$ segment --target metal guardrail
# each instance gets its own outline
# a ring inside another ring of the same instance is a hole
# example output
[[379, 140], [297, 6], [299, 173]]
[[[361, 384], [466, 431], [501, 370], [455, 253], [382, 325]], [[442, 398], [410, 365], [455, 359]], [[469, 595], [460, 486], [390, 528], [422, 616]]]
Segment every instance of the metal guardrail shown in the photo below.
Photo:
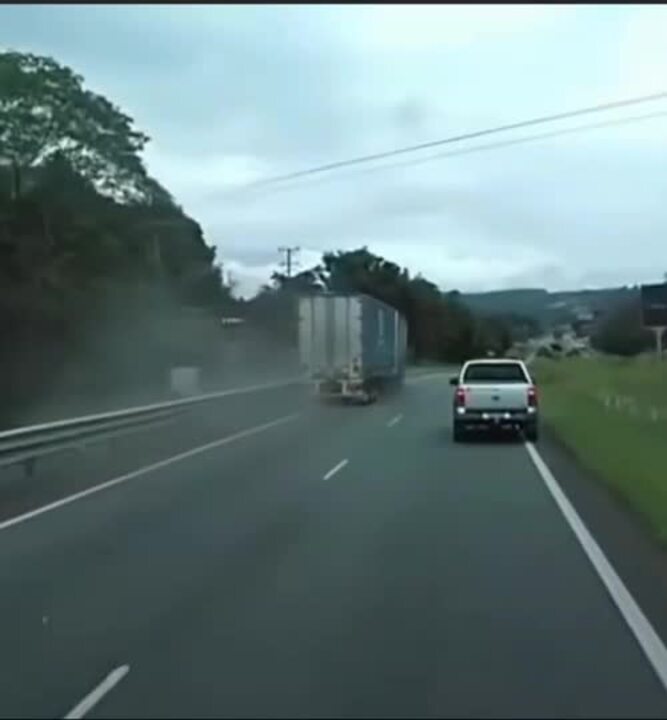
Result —
[[[0, 432], [0, 467], [24, 463], [27, 474], [31, 475], [37, 458], [49, 454], [83, 446], [88, 443], [123, 433], [136, 431], [141, 427], [148, 427], [167, 421], [196, 405], [222, 399], [226, 397], [301, 384], [308, 381], [302, 375], [277, 381], [231, 389], [182, 399], [50, 422]], [[414, 373], [413, 380], [429, 374], [425, 373]]]
[[0, 467], [24, 462], [28, 474], [32, 474], [36, 458], [48, 454], [79, 446], [89, 440], [116, 433], [117, 431], [155, 424], [169, 419], [194, 406], [231, 396], [294, 385], [301, 383], [301, 378], [293, 378], [284, 380], [239, 388], [234, 388], [213, 393], [139, 407], [124, 409], [14, 429], [0, 432]]

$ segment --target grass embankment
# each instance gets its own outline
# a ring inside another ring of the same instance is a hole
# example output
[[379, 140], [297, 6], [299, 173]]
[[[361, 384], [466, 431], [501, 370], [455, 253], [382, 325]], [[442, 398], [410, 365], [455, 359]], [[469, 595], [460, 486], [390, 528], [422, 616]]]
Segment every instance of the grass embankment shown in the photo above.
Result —
[[650, 529], [660, 542], [667, 545], [667, 363], [649, 360], [595, 359], [536, 360], [532, 368], [540, 390], [542, 416], [560, 438], [574, 453], [583, 465], [591, 469], [646, 520]]

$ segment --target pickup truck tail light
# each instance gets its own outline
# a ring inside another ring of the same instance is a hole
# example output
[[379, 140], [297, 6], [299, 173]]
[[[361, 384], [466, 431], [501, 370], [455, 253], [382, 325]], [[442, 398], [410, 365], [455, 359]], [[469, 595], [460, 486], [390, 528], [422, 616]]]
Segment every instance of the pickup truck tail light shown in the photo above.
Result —
[[465, 407], [466, 401], [465, 391], [463, 387], [457, 387], [455, 394], [455, 407]]
[[537, 389], [534, 385], [528, 388], [527, 394], [528, 406], [531, 407], [537, 407], [538, 402]]

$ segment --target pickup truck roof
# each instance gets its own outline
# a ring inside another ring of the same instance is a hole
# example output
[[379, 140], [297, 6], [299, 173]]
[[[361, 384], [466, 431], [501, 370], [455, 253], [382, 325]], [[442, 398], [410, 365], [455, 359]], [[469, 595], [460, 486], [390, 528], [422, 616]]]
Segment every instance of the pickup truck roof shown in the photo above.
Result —
[[519, 364], [524, 366], [523, 361], [515, 358], [480, 358], [468, 360], [464, 363], [464, 367], [467, 365], [480, 363], [489, 364]]

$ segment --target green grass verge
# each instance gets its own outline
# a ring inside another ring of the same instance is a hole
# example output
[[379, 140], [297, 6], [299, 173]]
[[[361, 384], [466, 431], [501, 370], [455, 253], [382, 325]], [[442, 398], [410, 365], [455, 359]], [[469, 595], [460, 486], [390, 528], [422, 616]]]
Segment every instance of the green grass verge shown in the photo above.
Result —
[[540, 391], [542, 417], [584, 466], [592, 470], [645, 519], [651, 531], [660, 542], [667, 545], [667, 363], [659, 363], [653, 360], [583, 359], [551, 360], [538, 359], [531, 368]]

